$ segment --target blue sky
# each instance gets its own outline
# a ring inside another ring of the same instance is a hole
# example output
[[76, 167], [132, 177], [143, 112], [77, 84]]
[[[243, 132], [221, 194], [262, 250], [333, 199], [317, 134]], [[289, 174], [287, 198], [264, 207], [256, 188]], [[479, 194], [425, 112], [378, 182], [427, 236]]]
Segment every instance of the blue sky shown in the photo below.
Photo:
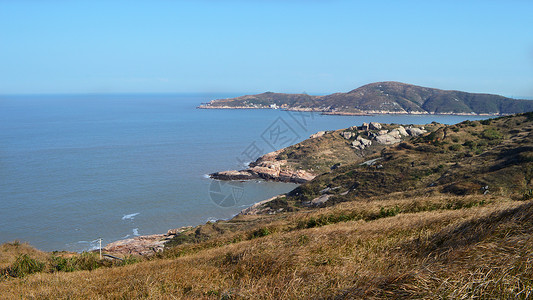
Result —
[[533, 98], [533, 1], [508, 0], [504, 1], [317, 1], [276, 0], [240, 1], [177, 1], [163, 0], [141, 1], [56, 1], [0, 0], [0, 94], [27, 93], [101, 93], [240, 92], [253, 93], [265, 91], [323, 93], [347, 91], [371, 82], [391, 80], [438, 88], [490, 93]]

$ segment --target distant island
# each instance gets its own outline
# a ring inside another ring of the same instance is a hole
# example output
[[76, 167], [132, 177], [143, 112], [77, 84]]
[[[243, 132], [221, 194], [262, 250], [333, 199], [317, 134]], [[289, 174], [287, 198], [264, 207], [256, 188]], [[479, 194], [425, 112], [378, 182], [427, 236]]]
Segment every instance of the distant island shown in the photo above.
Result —
[[204, 109], [280, 109], [296, 111], [307, 111], [320, 112], [324, 114], [343, 115], [396, 114], [443, 114], [466, 115], [505, 115], [533, 111], [533, 101], [527, 100], [518, 100], [498, 95], [490, 94], [471, 93], [459, 91], [430, 88], [397, 82], [377, 82], [363, 86], [346, 93], [338, 93], [322, 96], [314, 96], [306, 94], [291, 94], [267, 92], [255, 95], [247, 95], [234, 98], [212, 100], [197, 107]]

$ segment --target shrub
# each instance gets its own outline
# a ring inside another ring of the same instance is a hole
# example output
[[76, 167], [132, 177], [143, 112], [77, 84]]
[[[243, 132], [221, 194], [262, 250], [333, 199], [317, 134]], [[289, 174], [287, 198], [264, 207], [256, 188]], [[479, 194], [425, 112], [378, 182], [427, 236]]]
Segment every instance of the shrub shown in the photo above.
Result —
[[53, 256], [51, 259], [51, 266], [53, 271], [58, 271], [71, 272], [76, 270], [73, 264], [72, 265], [73, 260], [71, 259], [61, 257]]
[[267, 228], [261, 228], [257, 230], [253, 232], [252, 231], [251, 238], [254, 238], [263, 237], [271, 234], [270, 230]]
[[481, 134], [482, 138], [490, 140], [498, 140], [503, 138], [503, 136], [501, 134], [501, 133], [494, 129], [485, 129]]
[[137, 263], [141, 261], [139, 258], [132, 255], [129, 255], [122, 260], [121, 265], [128, 265]]
[[14, 277], [23, 277], [27, 275], [43, 271], [45, 264], [34, 259], [29, 257], [26, 253], [18, 256], [15, 263], [11, 267], [6, 270], [7, 275]]
[[478, 145], [473, 141], [472, 141], [468, 140], [470, 141], [465, 141], [463, 144], [463, 146], [467, 147], [471, 149], [475, 148]]
[[399, 212], [400, 214], [400, 209], [398, 206], [394, 206], [396, 207], [388, 208], [380, 207], [380, 211], [378, 217], [379, 218], [389, 217], [396, 216]]
[[92, 270], [96, 269], [100, 266], [99, 263], [99, 259], [97, 253], [92, 253], [84, 252], [81, 255], [74, 257], [73, 265], [74, 264], [76, 269], [79, 270]]
[[449, 150], [452, 151], [460, 151], [462, 148], [463, 147], [459, 144], [453, 144], [449, 146]]
[[523, 195], [522, 199], [525, 200], [529, 200], [533, 198], [533, 189], [527, 189], [523, 194]]

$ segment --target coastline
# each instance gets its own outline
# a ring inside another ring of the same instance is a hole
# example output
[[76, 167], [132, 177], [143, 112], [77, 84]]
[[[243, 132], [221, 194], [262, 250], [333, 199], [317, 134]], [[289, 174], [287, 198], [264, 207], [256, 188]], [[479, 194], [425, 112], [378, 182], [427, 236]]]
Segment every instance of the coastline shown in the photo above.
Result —
[[315, 108], [289, 107], [283, 107], [279, 108], [267, 107], [235, 106], [213, 106], [204, 104], [196, 107], [198, 109], [219, 109], [223, 110], [225, 109], [229, 110], [244, 109], [272, 109], [274, 110], [279, 109], [285, 111], [308, 112], [316, 112], [325, 115], [354, 116], [362, 116], [385, 115], [421, 115], [466, 116], [494, 117], [512, 115], [505, 113], [476, 113], [472, 112], [468, 113], [464, 113], [442, 112], [438, 113], [423, 111], [384, 111], [371, 110], [358, 112], [340, 111], [334, 111]]
[[[170, 229], [165, 233], [137, 236], [132, 238], [117, 240], [107, 244], [100, 250], [109, 254], [122, 256], [127, 255], [135, 255], [146, 256], [155, 254], [163, 251], [166, 243], [172, 240], [176, 236], [182, 233], [196, 228], [196, 226], [185, 226], [177, 228]], [[250, 206], [243, 209], [238, 213], [227, 219], [219, 219], [216, 221], [223, 220], [230, 220], [240, 215], [255, 215], [261, 212], [260, 206], [273, 200], [284, 195], [281, 194], [252, 204]], [[91, 251], [89, 252], [98, 252], [99, 248]]]

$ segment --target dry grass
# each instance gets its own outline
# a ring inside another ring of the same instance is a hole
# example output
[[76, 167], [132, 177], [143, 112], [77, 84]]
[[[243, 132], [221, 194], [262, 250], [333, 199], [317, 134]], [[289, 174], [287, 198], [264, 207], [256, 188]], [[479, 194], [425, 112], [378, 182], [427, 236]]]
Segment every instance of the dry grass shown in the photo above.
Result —
[[229, 299], [366, 298], [447, 298], [451, 299], [482, 298], [528, 298], [532, 289], [532, 226], [529, 217], [533, 217], [533, 202], [517, 202], [495, 197], [486, 204], [458, 209], [438, 209], [414, 212], [401, 212], [396, 215], [366, 221], [362, 219], [336, 223], [313, 228], [298, 228], [297, 223], [305, 218], [359, 211], [379, 211], [381, 207], [393, 206], [408, 208], [413, 201], [432, 205], [461, 201], [468, 203], [479, 201], [482, 196], [454, 197], [442, 197], [410, 199], [390, 199], [360, 203], [345, 203], [310, 213], [298, 213], [268, 218], [268, 223], [254, 222], [258, 229], [267, 225], [271, 232], [266, 236], [234, 241], [235, 235], [245, 236], [256, 227], [224, 233], [204, 242], [177, 246], [176, 251], [167, 253], [168, 257], [122, 267], [68, 273], [36, 274], [20, 279], [6, 279], [0, 282], [3, 298], [74, 298], [78, 299], [121, 298], [185, 299], [190, 298]]
[[26, 243], [22, 243], [18, 241], [12, 241], [14, 242], [5, 243], [0, 246], [0, 270], [8, 267], [14, 264], [18, 257], [22, 255], [26, 255], [34, 259], [40, 260], [44, 260], [50, 255], [32, 247]]

